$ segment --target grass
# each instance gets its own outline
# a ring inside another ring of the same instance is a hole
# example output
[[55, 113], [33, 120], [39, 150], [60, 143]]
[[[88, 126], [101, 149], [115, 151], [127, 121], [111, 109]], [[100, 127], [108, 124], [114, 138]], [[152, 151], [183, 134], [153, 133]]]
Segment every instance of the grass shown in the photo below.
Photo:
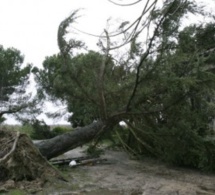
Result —
[[2, 125], [1, 123], [0, 127], [3, 129], [12, 130], [19, 131], [19, 132], [27, 134], [29, 136], [30, 136], [33, 130], [33, 128], [29, 125], [12, 125], [4, 124]]
[[[11, 130], [20, 131], [18, 132], [26, 134], [30, 137], [31, 137], [31, 136], [34, 131], [33, 127], [30, 125], [12, 125], [4, 124], [0, 124], [0, 129], [4, 129]], [[68, 128], [68, 131], [71, 130], [71, 126], [69, 125], [51, 125], [49, 126], [51, 130], [51, 132], [54, 128], [59, 127], [63, 129], [65, 130], [61, 132], [57, 132], [60, 134], [66, 132]]]

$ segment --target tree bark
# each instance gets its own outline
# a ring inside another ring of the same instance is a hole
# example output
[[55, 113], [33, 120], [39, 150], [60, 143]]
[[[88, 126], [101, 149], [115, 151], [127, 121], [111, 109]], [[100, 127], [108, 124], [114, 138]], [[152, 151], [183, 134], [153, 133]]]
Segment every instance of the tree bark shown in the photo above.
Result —
[[105, 128], [105, 131], [107, 126], [106, 126], [105, 122], [99, 121], [98, 122], [94, 122], [87, 126], [83, 127], [79, 127], [74, 130], [74, 131], [60, 135], [50, 139], [39, 142], [34, 143], [34, 145], [38, 148], [40, 152], [45, 158], [50, 159], [64, 153], [68, 151], [84, 144], [90, 141], [91, 141], [100, 134], [100, 132], [104, 131]]

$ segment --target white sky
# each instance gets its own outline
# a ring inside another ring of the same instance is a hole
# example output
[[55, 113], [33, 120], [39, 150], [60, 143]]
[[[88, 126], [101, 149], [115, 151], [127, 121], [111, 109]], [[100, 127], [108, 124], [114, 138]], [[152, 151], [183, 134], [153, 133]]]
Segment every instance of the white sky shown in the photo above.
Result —
[[[128, 15], [126, 10], [129, 8], [115, 6], [106, 0], [89, 0], [91, 1], [83, 0], [0, 0], [0, 44], [6, 47], [14, 47], [20, 50], [25, 56], [26, 62], [32, 63], [36, 66], [40, 66], [45, 57], [58, 52], [57, 41], [57, 32], [60, 22], [68, 16], [74, 9], [84, 8], [79, 14], [83, 16], [78, 21], [80, 29], [93, 33], [100, 34], [105, 26], [107, 19], [111, 16], [121, 17], [125, 18]], [[137, 13], [135, 8], [135, 14], [133, 11], [132, 15], [136, 15], [141, 12], [141, 8]]]
[[[25, 57], [25, 63], [31, 63], [35, 66], [42, 68], [42, 63], [46, 56], [50, 56], [59, 52], [57, 44], [57, 32], [60, 22], [76, 9], [82, 9], [79, 14], [81, 16], [78, 20], [77, 27], [86, 32], [97, 34], [101, 34], [106, 25], [107, 19], [111, 17], [115, 18], [124, 18], [122, 19], [134, 18], [139, 15], [142, 8], [141, 6], [131, 7], [133, 8], [116, 6], [105, 0], [89, 0], [91, 1], [83, 0], [0, 0], [0, 45], [2, 45], [6, 48], [9, 47], [13, 47], [21, 51], [21, 52]], [[97, 38], [89, 37], [86, 39], [92, 47], [95, 47], [97, 42]], [[52, 123], [53, 121], [47, 119], [43, 114], [40, 118], [44, 118], [47, 123]], [[6, 123], [16, 123], [11, 117]], [[64, 123], [64, 121], [54, 121], [54, 123]], [[46, 110], [53, 106], [48, 104]]]
[[[143, 7], [139, 4], [131, 7], [122, 7], [111, 4], [108, 0], [0, 0], [0, 45], [2, 45], [6, 48], [9, 47], [13, 47], [20, 50], [25, 57], [25, 63], [31, 63], [35, 66], [42, 68], [42, 63], [46, 56], [50, 56], [58, 52], [57, 41], [57, 32], [60, 22], [68, 16], [74, 9], [84, 8], [79, 14], [83, 16], [78, 19], [78, 28], [84, 31], [95, 34], [101, 34], [106, 25], [106, 22], [109, 17], [127, 20], [135, 18], [140, 14]], [[88, 42], [93, 48], [98, 40], [92, 37], [87, 37]], [[122, 2], [131, 2], [131, 0], [125, 0]], [[10, 119], [9, 123], [14, 123], [14, 121]], [[52, 121], [45, 120], [49, 123]]]

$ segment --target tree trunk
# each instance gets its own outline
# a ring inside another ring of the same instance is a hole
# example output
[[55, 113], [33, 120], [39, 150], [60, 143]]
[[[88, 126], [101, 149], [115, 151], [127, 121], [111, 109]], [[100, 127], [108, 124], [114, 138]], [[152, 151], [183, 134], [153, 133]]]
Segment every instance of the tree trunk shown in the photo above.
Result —
[[57, 156], [86, 143], [93, 140], [95, 137], [105, 130], [107, 130], [106, 127], [107, 127], [105, 123], [101, 121], [96, 122], [90, 124], [90, 125], [83, 127], [79, 127], [74, 130], [74, 131], [60, 135], [50, 139], [35, 143], [34, 144], [40, 151], [42, 155], [48, 159], [50, 159]]

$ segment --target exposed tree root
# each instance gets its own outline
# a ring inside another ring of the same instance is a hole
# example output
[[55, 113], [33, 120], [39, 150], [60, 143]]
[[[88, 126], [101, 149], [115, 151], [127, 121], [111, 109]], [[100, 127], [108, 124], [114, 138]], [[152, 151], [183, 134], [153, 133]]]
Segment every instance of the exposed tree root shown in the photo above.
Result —
[[17, 187], [20, 188], [29, 188], [32, 182], [34, 188], [36, 183], [40, 186], [50, 178], [52, 177], [61, 178], [62, 180], [62, 177], [58, 171], [50, 165], [48, 161], [41, 155], [39, 151], [34, 145], [28, 136], [15, 131], [1, 130], [0, 131], [0, 185], [2, 190], [6, 190], [9, 188]]

